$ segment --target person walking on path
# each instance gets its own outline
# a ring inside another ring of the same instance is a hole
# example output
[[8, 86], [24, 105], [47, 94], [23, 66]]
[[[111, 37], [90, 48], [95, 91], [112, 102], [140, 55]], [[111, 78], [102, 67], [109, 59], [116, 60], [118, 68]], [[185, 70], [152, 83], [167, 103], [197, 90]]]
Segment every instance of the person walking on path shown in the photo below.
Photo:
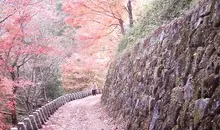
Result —
[[91, 83], [92, 95], [95, 96], [97, 92], [96, 93], [97, 89], [96, 91], [97, 88], [97, 85], [93, 82]]

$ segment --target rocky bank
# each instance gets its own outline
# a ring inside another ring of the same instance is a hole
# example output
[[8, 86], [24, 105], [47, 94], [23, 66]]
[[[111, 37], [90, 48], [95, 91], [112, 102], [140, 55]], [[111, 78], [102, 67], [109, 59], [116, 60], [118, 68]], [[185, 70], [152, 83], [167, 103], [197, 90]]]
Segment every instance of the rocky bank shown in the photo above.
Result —
[[194, 8], [183, 17], [176, 19], [168, 25], [163, 26], [159, 28], [150, 36], [137, 43], [132, 49], [128, 51], [118, 58], [112, 63], [108, 73], [102, 97], [102, 102], [111, 116], [116, 119], [125, 123], [126, 130], [220, 130], [220, 0], [205, 0]]

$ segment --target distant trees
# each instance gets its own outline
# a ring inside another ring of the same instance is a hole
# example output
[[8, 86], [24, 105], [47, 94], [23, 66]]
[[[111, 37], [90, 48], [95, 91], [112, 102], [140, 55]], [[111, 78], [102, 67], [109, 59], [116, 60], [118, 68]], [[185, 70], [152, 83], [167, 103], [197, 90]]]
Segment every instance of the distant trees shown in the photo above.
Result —
[[30, 13], [29, 7], [31, 3], [31, 1], [30, 0], [22, 1], [13, 1], [7, 0], [9, 1], [2, 1], [1, 5], [3, 6], [4, 10], [1, 14], [2, 20], [0, 20], [1, 25], [0, 36], [1, 36], [0, 43], [0, 57], [2, 69], [1, 70], [1, 76], [11, 82], [11, 84], [2, 82], [2, 86], [9, 90], [12, 89], [12, 95], [10, 99], [11, 103], [10, 107], [11, 111], [12, 123], [15, 124], [17, 123], [16, 110], [16, 104], [15, 100], [17, 92], [18, 87], [20, 87], [26, 85], [27, 81], [20, 76], [21, 67], [31, 59], [32, 57], [42, 53], [46, 52], [46, 48], [41, 46], [35, 45], [26, 41], [26, 37], [27, 39], [29, 37], [27, 29], [27, 26], [33, 16], [34, 15]]
[[[63, 78], [67, 85], [68, 84], [74, 82], [76, 81], [70, 79], [77, 75], [73, 73], [77, 72], [81, 74], [78, 75], [84, 75], [84, 73], [93, 73], [98, 77], [104, 77], [100, 81], [100, 85], [104, 78], [107, 71], [108, 66], [115, 55], [115, 51], [118, 43], [121, 37], [127, 32], [128, 28], [133, 27], [134, 23], [134, 14], [133, 10], [138, 0], [63, 0], [64, 2], [62, 9], [68, 14], [65, 20], [66, 23], [71, 26], [76, 28], [76, 33], [74, 36], [75, 43], [77, 43], [76, 50], [67, 62], [66, 65], [63, 65], [64, 69]], [[94, 78], [85, 75], [86, 78], [92, 79]]]

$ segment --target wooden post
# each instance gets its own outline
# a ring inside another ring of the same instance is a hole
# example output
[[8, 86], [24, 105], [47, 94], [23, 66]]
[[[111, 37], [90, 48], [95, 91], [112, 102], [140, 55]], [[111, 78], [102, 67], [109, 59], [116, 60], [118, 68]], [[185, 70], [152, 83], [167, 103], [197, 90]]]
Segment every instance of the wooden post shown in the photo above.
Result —
[[36, 110], [36, 111], [38, 114], [40, 118], [41, 123], [44, 124], [45, 124], [45, 122], [41, 112], [39, 111], [41, 110]]
[[27, 130], [26, 125], [25, 126], [24, 122], [19, 122], [18, 125], [17, 125], [19, 130]]
[[47, 119], [44, 112], [42, 108], [39, 108], [40, 111], [44, 120], [45, 123], [47, 120]]
[[79, 93], [77, 91], [76, 95], [76, 99], [79, 99]]
[[75, 97], [73, 93], [71, 94], [72, 96], [72, 100], [75, 100]]
[[52, 108], [52, 109], [53, 114], [56, 110], [55, 108], [55, 104], [52, 100], [51, 104]]
[[50, 113], [48, 103], [47, 105], [46, 103], [45, 108], [48, 118], [51, 116]]
[[44, 113], [44, 115], [47, 121], [49, 118], [49, 114], [48, 116], [47, 110], [45, 106], [43, 106], [42, 109]]
[[31, 122], [29, 118], [25, 118], [24, 121], [25, 126], [26, 125], [27, 130], [34, 130]]
[[55, 106], [56, 111], [58, 108], [58, 100], [56, 100], [58, 99], [54, 100]]
[[37, 112], [33, 112], [33, 114], [35, 118], [38, 128], [42, 128], [42, 124], [39, 114]]
[[66, 103], [68, 102], [68, 95], [63, 96], [65, 97]]
[[65, 98], [66, 97], [62, 96], [62, 104], [63, 106], [66, 102], [65, 103]]
[[80, 98], [83, 98], [83, 94], [84, 93], [80, 92]]
[[33, 127], [33, 130], [38, 130], [39, 129], [35, 118], [34, 115], [29, 115], [29, 118]]
[[52, 115], [53, 114], [52, 111], [51, 103], [49, 103], [48, 105], [47, 103], [49, 114]]

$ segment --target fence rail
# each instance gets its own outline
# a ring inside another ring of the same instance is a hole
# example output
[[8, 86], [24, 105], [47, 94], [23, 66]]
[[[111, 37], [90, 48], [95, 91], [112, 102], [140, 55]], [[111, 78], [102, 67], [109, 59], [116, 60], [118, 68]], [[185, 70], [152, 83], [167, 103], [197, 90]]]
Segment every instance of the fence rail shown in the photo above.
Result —
[[[34, 111], [32, 115], [30, 115], [21, 122], [18, 123], [16, 127], [11, 128], [11, 130], [37, 130], [42, 128], [42, 127], [47, 121], [51, 115], [53, 115], [56, 110], [68, 102], [78, 99], [79, 99], [92, 95], [91, 91], [83, 91], [74, 93], [70, 94], [67, 94], [59, 97], [41, 107]], [[97, 93], [100, 94], [101, 92], [101, 90], [98, 90]]]

